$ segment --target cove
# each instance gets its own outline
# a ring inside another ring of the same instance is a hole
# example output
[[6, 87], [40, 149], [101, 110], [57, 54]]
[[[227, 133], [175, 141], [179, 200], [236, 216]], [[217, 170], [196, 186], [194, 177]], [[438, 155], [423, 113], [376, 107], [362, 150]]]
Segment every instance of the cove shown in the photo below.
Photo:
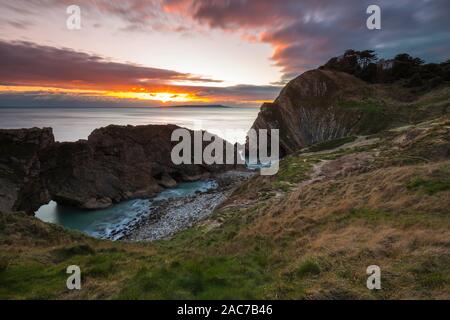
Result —
[[41, 207], [36, 211], [35, 216], [45, 222], [57, 224], [66, 228], [80, 231], [96, 238], [116, 240], [121, 237], [121, 231], [131, 223], [138, 220], [144, 215], [148, 214], [152, 201], [191, 196], [198, 192], [205, 192], [217, 188], [217, 183], [213, 180], [188, 182], [181, 183], [175, 187], [164, 190], [154, 198], [150, 199], [137, 199], [124, 201], [102, 210], [88, 211], [60, 205], [53, 201]]

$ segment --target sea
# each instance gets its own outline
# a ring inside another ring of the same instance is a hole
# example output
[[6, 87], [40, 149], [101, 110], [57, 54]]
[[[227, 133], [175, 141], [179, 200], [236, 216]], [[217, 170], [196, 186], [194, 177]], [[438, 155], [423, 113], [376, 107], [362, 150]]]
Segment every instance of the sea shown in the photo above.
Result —
[[[27, 107], [20, 107], [10, 108], [0, 107], [0, 128], [9, 129], [39, 127], [52, 127], [56, 141], [76, 141], [80, 139], [86, 139], [94, 129], [114, 124], [123, 125], [173, 124], [195, 130], [205, 130], [218, 135], [232, 143], [244, 143], [247, 132], [256, 118], [259, 109], [254, 107], [171, 107], [149, 108], [141, 107], [137, 108], [123, 107], [104, 108], [94, 107], [85, 108]], [[111, 235], [116, 234], [129, 223], [148, 213], [152, 200], [146, 199], [136, 199], [122, 202], [105, 209], [93, 211], [87, 211], [60, 205], [53, 201], [43, 206], [35, 213], [36, 217], [46, 222], [54, 223], [69, 229], [75, 229], [97, 238], [115, 239]], [[165, 190], [156, 197], [160, 199], [176, 198], [191, 195], [198, 191], [204, 191], [215, 187], [211, 181], [200, 181], [189, 183], [181, 183], [177, 187]]]
[[40, 127], [52, 127], [56, 141], [74, 141], [87, 138], [94, 129], [107, 126], [111, 124], [120, 125], [172, 124], [195, 130], [205, 130], [218, 135], [232, 143], [244, 143], [247, 132], [258, 114], [259, 108], [253, 107], [150, 107], [113, 107], [109, 108], [91, 107], [82, 108], [78, 107], [65, 108], [47, 107], [20, 107], [10, 108], [0, 107], [0, 128], [6, 129]]

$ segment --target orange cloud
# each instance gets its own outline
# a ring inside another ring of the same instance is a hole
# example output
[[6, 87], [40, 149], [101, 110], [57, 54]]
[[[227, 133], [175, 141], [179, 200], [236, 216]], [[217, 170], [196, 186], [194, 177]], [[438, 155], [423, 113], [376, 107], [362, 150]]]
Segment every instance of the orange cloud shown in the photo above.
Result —
[[[191, 85], [197, 83], [217, 83], [221, 81], [170, 70], [146, 67], [107, 61], [100, 57], [70, 50], [38, 45], [26, 42], [9, 42], [0, 41], [0, 105], [6, 106], [19, 104], [20, 100], [25, 105], [34, 105], [56, 99], [62, 104], [69, 99], [75, 100], [86, 99], [93, 101], [104, 101], [112, 99], [131, 101], [154, 101], [180, 103], [188, 102], [203, 103], [251, 104], [255, 105], [262, 101], [272, 101], [278, 93], [280, 88], [276, 86], [262, 86], [240, 85], [225, 87], [198, 85]], [[183, 85], [184, 81], [190, 85]]]

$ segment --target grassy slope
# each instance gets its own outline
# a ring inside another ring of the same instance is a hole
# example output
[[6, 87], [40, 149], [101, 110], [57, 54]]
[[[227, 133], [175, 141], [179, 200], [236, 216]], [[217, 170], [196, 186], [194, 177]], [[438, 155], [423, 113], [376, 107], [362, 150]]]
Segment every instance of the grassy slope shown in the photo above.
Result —
[[[21, 214], [0, 214], [0, 298], [125, 298], [129, 299], [160, 298], [400, 298], [450, 298], [450, 185], [450, 161], [448, 151], [450, 135], [450, 117], [445, 117], [415, 126], [386, 132], [364, 139], [340, 141], [319, 146], [316, 153], [297, 153], [282, 160], [279, 175], [272, 177], [256, 177], [243, 185], [208, 220], [168, 240], [151, 243], [117, 243], [95, 240]], [[82, 272], [84, 288], [80, 291], [68, 291], [65, 287], [65, 268], [72, 264], [80, 265]], [[366, 267], [372, 264], [380, 265], [382, 272], [382, 291], [369, 291], [366, 287]]]

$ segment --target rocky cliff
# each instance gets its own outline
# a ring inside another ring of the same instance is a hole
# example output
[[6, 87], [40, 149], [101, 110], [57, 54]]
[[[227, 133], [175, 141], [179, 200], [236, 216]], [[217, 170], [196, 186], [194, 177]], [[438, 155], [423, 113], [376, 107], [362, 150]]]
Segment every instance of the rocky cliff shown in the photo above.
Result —
[[347, 73], [329, 70], [313, 70], [304, 73], [287, 84], [273, 103], [264, 103], [252, 128], [257, 129], [280, 129], [280, 155], [284, 156], [309, 145], [350, 135], [374, 133], [393, 125], [407, 124], [425, 119], [432, 115], [440, 115], [448, 112], [448, 105], [435, 107], [429, 104], [424, 108], [419, 108], [417, 104], [412, 104], [417, 97], [398, 85], [375, 85], [367, 83]]
[[0, 130], [0, 211], [22, 210], [26, 211], [30, 211], [35, 208], [34, 203], [45, 203], [49, 201], [49, 196], [44, 184], [41, 172], [40, 152], [54, 143], [54, 139], [52, 129], [48, 128], [41, 129], [35, 128], [30, 129], [6, 130]]
[[[176, 186], [178, 182], [196, 180], [207, 177], [212, 173], [224, 170], [230, 167], [215, 165], [173, 165], [171, 158], [171, 149], [177, 142], [171, 142], [172, 131], [180, 127], [171, 125], [122, 126], [111, 125], [94, 131], [87, 139], [75, 142], [55, 143], [51, 129], [0, 130], [0, 139], [1, 152], [0, 159], [0, 211], [22, 210], [31, 213], [51, 199], [60, 203], [87, 209], [95, 209], [109, 207], [112, 203], [131, 198], [150, 197], [164, 188]], [[194, 131], [190, 131], [192, 137]]]

